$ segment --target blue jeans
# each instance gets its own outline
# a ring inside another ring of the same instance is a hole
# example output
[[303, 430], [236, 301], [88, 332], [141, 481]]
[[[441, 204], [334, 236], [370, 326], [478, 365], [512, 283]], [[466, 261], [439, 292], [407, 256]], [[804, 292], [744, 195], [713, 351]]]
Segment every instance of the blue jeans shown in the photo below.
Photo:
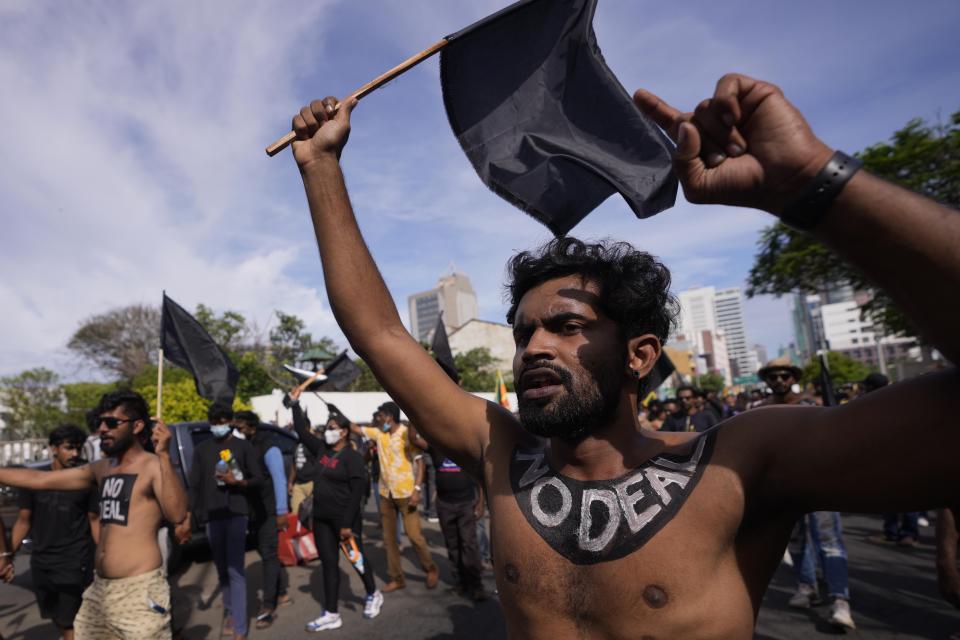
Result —
[[797, 576], [798, 582], [817, 589], [816, 563], [819, 558], [828, 591], [828, 596], [849, 599], [847, 555], [843, 540], [839, 512], [814, 512], [805, 515], [796, 525], [790, 540], [789, 549]]
[[919, 529], [918, 520], [920, 515], [919, 511], [899, 514], [884, 514], [884, 534], [887, 539], [893, 541], [899, 541], [908, 536], [917, 539], [919, 535]]
[[236, 635], [246, 635], [248, 630], [247, 622], [247, 595], [245, 571], [245, 542], [248, 516], [233, 515], [228, 517], [212, 519], [206, 525], [207, 535], [217, 572], [223, 598], [224, 614], [232, 618]]

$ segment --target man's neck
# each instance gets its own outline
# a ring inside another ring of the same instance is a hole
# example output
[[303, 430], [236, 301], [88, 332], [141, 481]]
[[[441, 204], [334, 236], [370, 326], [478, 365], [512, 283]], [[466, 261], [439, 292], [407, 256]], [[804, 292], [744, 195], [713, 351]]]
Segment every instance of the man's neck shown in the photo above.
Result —
[[657, 439], [646, 437], [639, 431], [637, 417], [630, 415], [628, 406], [626, 411], [619, 411], [611, 421], [595, 430], [585, 438], [574, 442], [558, 438], [551, 438], [549, 457], [552, 466], [560, 473], [580, 480], [601, 480], [617, 477], [638, 466], [662, 450], [662, 443]]
[[121, 465], [135, 460], [144, 450], [138, 440], [134, 439], [131, 445], [124, 450], [112, 456], [116, 462], [117, 465]]
[[65, 467], [57, 458], [53, 458], [52, 461], [51, 466], [51, 470], [56, 471], [58, 471], [64, 469]]
[[395, 422], [391, 423], [389, 431], [388, 431], [391, 435], [395, 433], [400, 428], [400, 424]]

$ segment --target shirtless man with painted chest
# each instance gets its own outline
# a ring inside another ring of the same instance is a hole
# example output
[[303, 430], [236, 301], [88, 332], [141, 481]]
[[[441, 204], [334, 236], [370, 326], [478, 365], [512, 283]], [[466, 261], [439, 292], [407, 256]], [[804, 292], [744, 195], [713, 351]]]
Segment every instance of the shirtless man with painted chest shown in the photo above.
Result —
[[[177, 525], [185, 519], [187, 504], [185, 491], [172, 466], [169, 455], [170, 431], [162, 421], [150, 419], [148, 405], [139, 394], [128, 390], [104, 394], [97, 409], [97, 431], [105, 457], [89, 465], [58, 471], [46, 472], [22, 469], [0, 469], [0, 483], [36, 490], [77, 490], [97, 486], [100, 498], [100, 539], [96, 550], [94, 583], [83, 593], [83, 602], [74, 624], [76, 639], [107, 639], [138, 640], [170, 637], [170, 595], [156, 534], [164, 520]], [[138, 438], [151, 422], [155, 454], [145, 451]]]
[[[838, 408], [771, 407], [745, 413], [703, 434], [638, 431], [637, 403], [676, 313], [667, 269], [650, 256], [622, 243], [587, 244], [567, 238], [515, 256], [509, 264], [510, 321], [516, 338], [515, 373], [521, 418], [457, 388], [404, 328], [354, 219], [339, 163], [355, 101], [327, 99], [305, 106], [292, 122], [298, 138], [292, 150], [304, 181], [332, 309], [351, 344], [427, 439], [483, 482], [490, 505], [497, 581], [510, 635], [533, 638], [750, 638], [762, 597], [798, 517], [813, 510], [908, 511], [957, 502], [960, 476], [955, 457], [960, 438], [950, 401], [960, 390], [960, 378], [954, 370], [902, 383]], [[754, 207], [793, 218], [885, 287], [947, 358], [959, 362], [960, 276], [960, 215], [861, 171], [819, 200], [809, 200], [812, 180], [842, 176], [851, 163], [821, 142], [776, 86], [739, 75], [727, 75], [693, 113], [681, 113], [646, 91], [637, 91], [635, 102], [677, 142], [674, 167], [689, 201]]]

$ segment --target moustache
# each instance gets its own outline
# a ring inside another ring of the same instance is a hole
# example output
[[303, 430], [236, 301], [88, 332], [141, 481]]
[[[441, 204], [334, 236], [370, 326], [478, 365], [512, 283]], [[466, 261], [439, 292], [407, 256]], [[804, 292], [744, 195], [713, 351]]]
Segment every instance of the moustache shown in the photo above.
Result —
[[518, 393], [522, 393], [525, 390], [523, 382], [525, 374], [531, 370], [540, 369], [547, 369], [554, 372], [560, 379], [561, 384], [566, 388], [569, 388], [573, 380], [572, 374], [566, 369], [547, 361], [535, 361], [526, 365], [520, 370], [519, 375], [515, 377], [515, 383]]

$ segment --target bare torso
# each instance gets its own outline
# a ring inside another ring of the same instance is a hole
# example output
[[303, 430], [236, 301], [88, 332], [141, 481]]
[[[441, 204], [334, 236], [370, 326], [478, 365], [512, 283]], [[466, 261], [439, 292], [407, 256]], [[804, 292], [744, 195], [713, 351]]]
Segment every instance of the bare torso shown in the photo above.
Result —
[[123, 578], [142, 574], [160, 568], [162, 561], [157, 539], [157, 532], [162, 520], [162, 514], [158, 500], [153, 489], [155, 479], [160, 470], [156, 456], [142, 451], [135, 459], [119, 462], [113, 458], [106, 458], [94, 464], [100, 499], [100, 538], [96, 553], [95, 568], [98, 575], [105, 578]]
[[[720, 432], [715, 438], [715, 450], [703, 469], [697, 483], [675, 515], [637, 549], [618, 559], [590, 564], [576, 564], [557, 552], [531, 525], [518, 504], [510, 478], [509, 465], [514, 447], [509, 439], [490, 445], [485, 473], [489, 490], [496, 577], [511, 637], [536, 638], [751, 638], [756, 612], [770, 578], [780, 559], [793, 522], [791, 515], [756, 513], [745, 516], [742, 482], [733, 462], [738, 458]], [[662, 434], [666, 452], [690, 451], [696, 440], [696, 434]]]

